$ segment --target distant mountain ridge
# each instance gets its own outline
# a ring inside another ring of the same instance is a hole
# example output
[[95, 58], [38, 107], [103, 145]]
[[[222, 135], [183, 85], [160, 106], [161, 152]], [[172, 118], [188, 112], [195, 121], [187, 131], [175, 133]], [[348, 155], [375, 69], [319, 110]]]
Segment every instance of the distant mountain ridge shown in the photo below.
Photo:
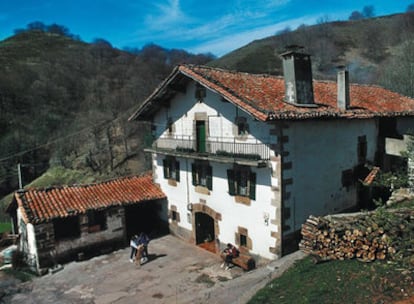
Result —
[[[352, 82], [361, 83], [372, 83], [380, 85], [408, 96], [414, 96], [410, 82], [407, 78], [412, 73], [408, 67], [414, 63], [414, 59], [411, 55], [413, 51], [414, 21], [414, 12], [353, 21], [322, 22], [311, 26], [302, 25], [293, 31], [285, 31], [277, 35], [254, 41], [210, 63], [211, 66], [254, 73], [260, 73], [282, 75], [282, 69], [280, 55], [287, 45], [299, 45], [304, 47], [304, 52], [312, 55], [313, 75], [315, 79], [334, 79], [336, 75], [336, 66], [345, 64], [350, 72], [350, 78]], [[408, 76], [402, 77], [404, 73]]]

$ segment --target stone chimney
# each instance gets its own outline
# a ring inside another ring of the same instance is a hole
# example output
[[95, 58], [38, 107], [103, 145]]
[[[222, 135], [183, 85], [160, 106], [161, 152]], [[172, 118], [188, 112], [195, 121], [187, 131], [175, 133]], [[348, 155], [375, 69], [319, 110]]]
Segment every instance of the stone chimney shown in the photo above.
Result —
[[349, 81], [349, 72], [347, 71], [345, 66], [338, 66], [337, 81], [337, 105], [340, 110], [345, 110], [349, 109], [350, 103]]
[[283, 61], [283, 68], [285, 84], [285, 101], [297, 105], [313, 105], [314, 101], [312, 77], [312, 71], [310, 55], [298, 52], [299, 46], [292, 46], [288, 47], [288, 51], [280, 55]]

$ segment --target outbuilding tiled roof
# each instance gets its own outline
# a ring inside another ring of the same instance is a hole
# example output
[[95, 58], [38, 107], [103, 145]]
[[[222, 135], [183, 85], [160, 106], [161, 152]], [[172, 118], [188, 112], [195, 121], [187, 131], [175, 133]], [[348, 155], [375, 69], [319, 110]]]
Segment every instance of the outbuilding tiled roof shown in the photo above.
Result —
[[414, 100], [378, 86], [350, 84], [350, 107], [346, 110], [339, 109], [337, 105], [337, 84], [333, 81], [313, 81], [315, 107], [306, 107], [294, 105], [284, 101], [285, 95], [284, 78], [277, 76], [253, 74], [231, 71], [203, 66], [191, 65], [179, 65], [153, 93], [129, 119], [136, 119], [158, 105], [156, 101], [161, 100], [168, 90], [168, 86], [172, 84], [183, 75], [203, 85], [209, 89], [218, 93], [224, 98], [249, 113], [255, 118], [262, 121], [278, 119], [300, 119], [336, 117], [351, 118], [365, 118], [383, 116], [414, 116]]
[[95, 184], [73, 186], [53, 187], [45, 189], [37, 189], [21, 190], [16, 192], [12, 204], [17, 202], [17, 205], [22, 212], [22, 216], [26, 223], [38, 223], [43, 222], [57, 218], [61, 218], [85, 213], [89, 210], [97, 210], [114, 206], [134, 204], [145, 201], [161, 199], [166, 197], [158, 185], [154, 184], [150, 173], [142, 176], [125, 177]]

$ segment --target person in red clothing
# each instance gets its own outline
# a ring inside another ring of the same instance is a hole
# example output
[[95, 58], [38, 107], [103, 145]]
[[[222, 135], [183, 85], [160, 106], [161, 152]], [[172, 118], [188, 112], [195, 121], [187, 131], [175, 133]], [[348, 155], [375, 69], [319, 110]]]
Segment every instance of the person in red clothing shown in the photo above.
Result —
[[232, 259], [239, 256], [239, 250], [233, 244], [229, 243], [228, 243], [226, 248], [225, 248], [223, 252], [225, 253], [225, 261], [221, 266], [222, 269], [225, 265], [227, 267], [224, 269], [228, 270], [232, 261]]

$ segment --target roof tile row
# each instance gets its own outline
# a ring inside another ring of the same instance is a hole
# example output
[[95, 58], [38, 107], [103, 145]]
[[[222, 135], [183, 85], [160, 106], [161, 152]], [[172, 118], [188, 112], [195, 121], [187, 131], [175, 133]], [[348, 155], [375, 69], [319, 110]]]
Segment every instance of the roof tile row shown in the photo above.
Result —
[[47, 221], [52, 219], [85, 213], [89, 210], [94, 210], [106, 208], [112, 206], [134, 204], [145, 201], [165, 198], [165, 194], [161, 190], [159, 186], [153, 183], [151, 175], [149, 174], [142, 176], [126, 177], [105, 182], [94, 184], [75, 186], [56, 187], [44, 189], [30, 189], [16, 192], [15, 196], [18, 206], [22, 211], [22, 216], [26, 222], [37, 223]]

